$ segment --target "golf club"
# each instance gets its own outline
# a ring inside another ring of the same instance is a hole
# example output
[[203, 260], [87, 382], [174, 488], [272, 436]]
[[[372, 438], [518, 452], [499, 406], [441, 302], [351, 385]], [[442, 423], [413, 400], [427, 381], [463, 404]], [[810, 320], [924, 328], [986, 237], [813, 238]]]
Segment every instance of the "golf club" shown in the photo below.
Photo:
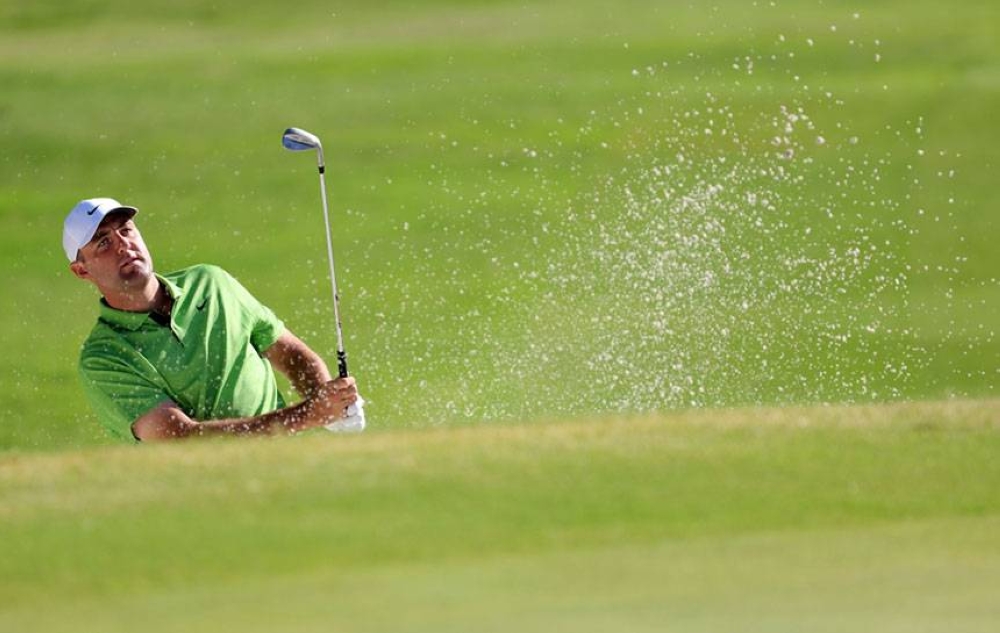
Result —
[[[316, 150], [324, 221], [326, 234], [326, 240], [337, 342], [337, 351], [338, 373], [340, 377], [348, 377], [348, 371], [339, 306], [339, 294], [336, 281], [331, 229], [325, 180], [325, 165], [322, 145], [319, 137], [299, 128], [292, 127], [285, 130], [281, 141], [285, 148], [292, 151], [301, 151]], [[359, 431], [364, 429], [365, 423], [363, 407], [363, 399], [359, 396], [357, 402], [349, 408], [345, 419], [326, 426], [330, 431]]]

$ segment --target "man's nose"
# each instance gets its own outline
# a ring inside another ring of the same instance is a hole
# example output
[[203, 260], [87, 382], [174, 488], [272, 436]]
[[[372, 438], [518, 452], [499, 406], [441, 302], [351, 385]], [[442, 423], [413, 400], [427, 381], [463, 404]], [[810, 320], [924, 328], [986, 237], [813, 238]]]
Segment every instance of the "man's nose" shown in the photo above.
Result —
[[131, 242], [128, 237], [127, 237], [118, 231], [112, 231], [113, 234], [116, 241], [116, 251], [121, 252], [126, 251], [131, 246]]

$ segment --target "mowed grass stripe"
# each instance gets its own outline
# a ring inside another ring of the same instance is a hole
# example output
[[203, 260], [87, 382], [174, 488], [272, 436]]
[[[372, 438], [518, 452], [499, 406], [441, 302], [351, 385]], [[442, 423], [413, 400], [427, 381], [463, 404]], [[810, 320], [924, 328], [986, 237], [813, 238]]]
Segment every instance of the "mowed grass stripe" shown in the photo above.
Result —
[[137, 448], [106, 448], [50, 454], [7, 454], [0, 461], [0, 531], [7, 550], [0, 560], [0, 604], [45, 603], [53, 593], [81, 597], [178, 590], [193, 583], [225, 584], [255, 578], [378, 568], [387, 565], [474, 561], [497, 556], [538, 554], [764, 532], [859, 527], [925, 519], [992, 517], [1000, 511], [999, 401], [870, 406], [707, 411], [651, 417], [380, 432], [347, 439], [318, 435], [280, 440], [213, 442]]
[[684, 631], [837, 632], [845, 630], [991, 632], [1000, 613], [995, 596], [1000, 587], [999, 519], [995, 516], [902, 521], [889, 524], [706, 537], [457, 560], [407, 562], [358, 568], [326, 567], [305, 572], [247, 576], [224, 582], [198, 580], [172, 587], [153, 586], [100, 596], [65, 595], [41, 608], [35, 602], [15, 604], [0, 612], [0, 631], [77, 631], [81, 621], [105, 633], [120, 631], [245, 631], [433, 631], [437, 633], [456, 631]]

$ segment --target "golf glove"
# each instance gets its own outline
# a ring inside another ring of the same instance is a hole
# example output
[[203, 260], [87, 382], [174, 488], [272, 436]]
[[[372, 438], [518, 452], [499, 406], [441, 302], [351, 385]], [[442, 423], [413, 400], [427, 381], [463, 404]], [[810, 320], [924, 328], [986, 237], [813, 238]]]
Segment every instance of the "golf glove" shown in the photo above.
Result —
[[359, 433], [365, 429], [366, 424], [363, 406], [364, 402], [363, 398], [359, 395], [357, 401], [348, 407], [347, 412], [347, 417], [325, 426], [326, 429], [335, 433]]

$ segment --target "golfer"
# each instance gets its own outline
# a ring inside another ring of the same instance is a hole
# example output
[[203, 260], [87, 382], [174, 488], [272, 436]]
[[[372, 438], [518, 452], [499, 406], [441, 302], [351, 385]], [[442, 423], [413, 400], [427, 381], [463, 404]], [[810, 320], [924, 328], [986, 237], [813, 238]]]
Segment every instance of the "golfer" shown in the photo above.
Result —
[[[83, 200], [71, 210], [64, 223], [63, 244], [73, 275], [96, 286], [102, 296], [98, 321], [81, 348], [79, 369], [86, 394], [102, 423], [115, 437], [143, 441], [217, 435], [247, 435], [292, 433], [345, 419], [348, 407], [358, 399], [353, 377], [332, 379], [325, 362], [231, 276], [216, 266], [198, 265], [162, 276], [154, 274], [152, 258], [133, 220], [138, 210], [107, 197]], [[277, 387], [273, 368], [286, 375], [303, 400], [287, 407]]]

